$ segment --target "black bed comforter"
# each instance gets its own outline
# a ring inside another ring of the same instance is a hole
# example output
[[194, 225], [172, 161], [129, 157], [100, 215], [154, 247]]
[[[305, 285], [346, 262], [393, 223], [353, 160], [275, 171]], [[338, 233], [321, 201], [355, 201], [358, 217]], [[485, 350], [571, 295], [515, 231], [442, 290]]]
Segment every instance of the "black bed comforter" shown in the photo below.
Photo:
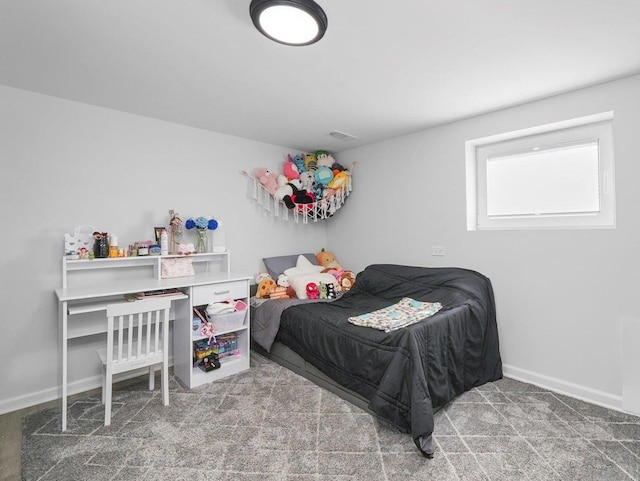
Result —
[[[369, 266], [359, 274], [352, 289], [334, 302], [296, 305], [287, 309], [282, 314], [277, 339], [336, 381], [368, 399], [370, 410], [411, 435], [423, 455], [433, 455], [433, 408], [441, 406], [471, 388], [502, 377], [502, 370], [496, 321], [494, 297], [490, 280], [477, 272], [458, 268], [430, 268], [380, 264]], [[438, 313], [413, 325], [387, 333], [371, 328], [352, 325], [346, 319], [393, 304], [404, 297], [410, 297], [420, 301], [439, 302], [444, 306]]]

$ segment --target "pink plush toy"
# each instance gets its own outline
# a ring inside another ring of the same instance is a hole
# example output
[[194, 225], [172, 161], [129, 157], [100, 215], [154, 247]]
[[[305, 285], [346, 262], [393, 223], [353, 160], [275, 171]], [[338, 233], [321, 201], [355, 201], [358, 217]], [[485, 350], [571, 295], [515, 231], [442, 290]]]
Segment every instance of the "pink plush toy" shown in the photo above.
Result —
[[271, 195], [274, 195], [278, 187], [277, 176], [276, 174], [271, 172], [265, 168], [256, 168], [253, 172], [253, 177], [259, 181], [267, 190]]
[[293, 158], [289, 155], [287, 160], [284, 164], [283, 171], [288, 180], [299, 179], [299, 172], [298, 168], [294, 162], [293, 163]]

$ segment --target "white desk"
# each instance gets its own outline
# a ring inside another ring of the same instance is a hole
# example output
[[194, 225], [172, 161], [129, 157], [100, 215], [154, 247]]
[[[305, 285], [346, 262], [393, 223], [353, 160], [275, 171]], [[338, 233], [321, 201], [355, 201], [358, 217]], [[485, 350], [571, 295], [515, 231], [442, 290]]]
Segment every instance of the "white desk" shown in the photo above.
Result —
[[[113, 302], [129, 302], [123, 297], [127, 294], [173, 288], [181, 290], [183, 294], [172, 296], [172, 317], [174, 321], [173, 335], [174, 341], [174, 372], [189, 387], [216, 380], [249, 368], [249, 317], [247, 313], [245, 325], [232, 332], [238, 332], [240, 356], [227, 363], [222, 368], [208, 373], [200, 372], [192, 367], [193, 341], [191, 325], [192, 317], [192, 298], [194, 293], [200, 303], [209, 302], [223, 300], [229, 297], [242, 298], [249, 305], [249, 283], [252, 276], [222, 272], [211, 273], [206, 272], [187, 277], [171, 279], [161, 279], [134, 274], [132, 278], [103, 280], [79, 283], [73, 287], [67, 285], [67, 263], [63, 261], [63, 278], [65, 287], [55, 289], [59, 307], [59, 323], [61, 350], [62, 422], [62, 432], [67, 430], [68, 367], [68, 340], [106, 332], [106, 313], [102, 317], [101, 312], [106, 310], [106, 305]], [[136, 261], [119, 262], [115, 258], [112, 264], [105, 260], [98, 264], [86, 264], [86, 270], [101, 269], [105, 267], [128, 267], [135, 266]], [[69, 318], [78, 316], [70, 327]], [[74, 270], [85, 270], [74, 263]], [[83, 315], [90, 319], [83, 323]], [[143, 265], [147, 261], [141, 260], [139, 265]]]

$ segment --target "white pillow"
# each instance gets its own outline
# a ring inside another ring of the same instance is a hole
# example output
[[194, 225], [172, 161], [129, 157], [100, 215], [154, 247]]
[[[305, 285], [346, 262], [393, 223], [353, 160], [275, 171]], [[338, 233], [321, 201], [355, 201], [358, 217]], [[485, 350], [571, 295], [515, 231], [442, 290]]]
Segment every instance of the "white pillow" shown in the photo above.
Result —
[[336, 284], [336, 278], [331, 274], [321, 272], [325, 267], [312, 264], [306, 257], [300, 255], [297, 260], [296, 267], [285, 270], [284, 274], [287, 276], [290, 286], [294, 288], [297, 297], [301, 299], [307, 299], [306, 287], [308, 283], [314, 282], [318, 285], [321, 282], [327, 284], [331, 283]]
[[298, 275], [312, 273], [320, 273], [324, 268], [323, 266], [315, 265], [310, 262], [304, 255], [299, 255], [297, 261], [296, 266], [285, 270], [284, 273], [289, 279]]

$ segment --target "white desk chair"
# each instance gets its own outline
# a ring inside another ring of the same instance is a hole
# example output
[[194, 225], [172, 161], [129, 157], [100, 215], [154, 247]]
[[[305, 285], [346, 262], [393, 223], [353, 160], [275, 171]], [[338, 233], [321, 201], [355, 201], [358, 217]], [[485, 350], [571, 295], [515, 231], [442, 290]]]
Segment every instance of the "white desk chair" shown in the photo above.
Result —
[[162, 401], [165, 406], [169, 404], [168, 381], [168, 325], [171, 300], [166, 297], [159, 297], [130, 302], [107, 305], [108, 328], [107, 333], [107, 348], [98, 351], [98, 355], [103, 362], [102, 401], [105, 406], [105, 426], [110, 426], [113, 376], [119, 373], [149, 366], [149, 389], [154, 390], [154, 380], [155, 366], [161, 363], [161, 377]]

